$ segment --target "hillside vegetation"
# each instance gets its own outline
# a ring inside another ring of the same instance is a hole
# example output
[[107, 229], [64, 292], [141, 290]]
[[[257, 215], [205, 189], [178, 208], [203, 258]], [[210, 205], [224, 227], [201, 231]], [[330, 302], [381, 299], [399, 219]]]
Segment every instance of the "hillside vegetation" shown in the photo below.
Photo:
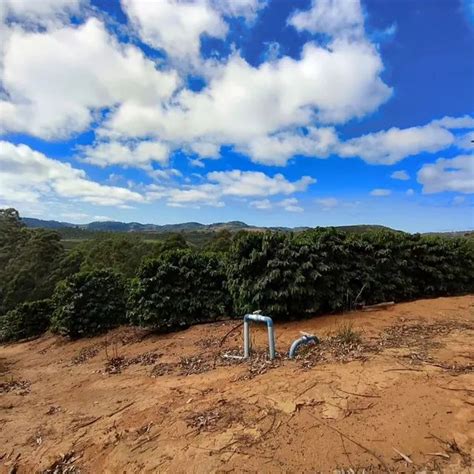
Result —
[[259, 309], [277, 319], [302, 318], [312, 314], [348, 310], [361, 303], [370, 304], [388, 300], [403, 301], [424, 297], [464, 294], [474, 291], [474, 243], [472, 239], [414, 235], [383, 229], [355, 233], [329, 228], [319, 228], [294, 232], [231, 232], [226, 229], [214, 233], [211, 239], [200, 248], [190, 246], [182, 234], [168, 234], [160, 241], [147, 241], [134, 234], [103, 234], [81, 242], [70, 250], [66, 250], [57, 231], [48, 229], [30, 229], [25, 226], [14, 209], [0, 210], [0, 339], [13, 340], [37, 335], [49, 328], [72, 338], [96, 334], [125, 323], [166, 330], [227, 317], [239, 317], [244, 313]]

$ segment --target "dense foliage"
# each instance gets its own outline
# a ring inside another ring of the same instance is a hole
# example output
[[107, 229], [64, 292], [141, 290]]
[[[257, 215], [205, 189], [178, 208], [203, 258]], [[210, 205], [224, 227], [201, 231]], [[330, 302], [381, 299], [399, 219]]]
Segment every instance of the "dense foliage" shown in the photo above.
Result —
[[14, 309], [7, 312], [4, 316], [0, 316], [0, 341], [10, 341], [23, 339], [33, 337], [42, 334], [48, 329], [53, 308], [51, 300], [39, 300], [39, 301], [24, 303], [19, 305]]
[[370, 304], [388, 300], [403, 301], [417, 298], [460, 294], [474, 292], [474, 239], [467, 237], [450, 238], [397, 232], [384, 229], [350, 232], [329, 228], [319, 228], [297, 232], [240, 232], [233, 234], [226, 229], [216, 232], [198, 248], [181, 233], [169, 233], [156, 240], [130, 233], [100, 233], [65, 248], [59, 233], [53, 230], [25, 228], [15, 209], [0, 210], [0, 339], [11, 340], [26, 338], [42, 333], [49, 327], [72, 338], [97, 334], [125, 322], [164, 330], [206, 321], [214, 321], [224, 316], [241, 317], [244, 313], [260, 310], [277, 319], [303, 317], [308, 314], [349, 310], [361, 304]]
[[161, 329], [174, 328], [204, 321], [212, 321], [226, 314], [230, 308], [230, 298], [226, 288], [225, 267], [224, 262], [215, 255], [210, 253], [199, 253], [187, 250], [176, 250], [165, 253], [158, 258], [146, 261], [139, 271], [136, 279], [132, 282], [129, 300], [129, 317], [132, 322], [144, 326], [149, 326]]
[[66, 255], [57, 233], [53, 231], [40, 229], [26, 229], [19, 219], [18, 212], [13, 209], [0, 210], [0, 315], [5, 313], [19, 304], [28, 301], [33, 301], [50, 297], [57, 282], [72, 272], [78, 270], [70, 266], [61, 266], [61, 261]]
[[76, 338], [98, 334], [125, 322], [126, 305], [125, 300], [126, 285], [122, 275], [106, 270], [96, 270], [91, 272], [80, 272], [59, 283], [53, 296], [54, 311], [52, 316], [51, 325], [53, 330], [71, 338]]
[[347, 234], [331, 229], [317, 229], [295, 234], [272, 233], [254, 234], [245, 234], [235, 241], [229, 257], [228, 274], [229, 287], [237, 310], [241, 313], [259, 309], [276, 317], [300, 316], [307, 312], [335, 311], [352, 308], [358, 303], [375, 303], [388, 300], [400, 301], [423, 297], [460, 294], [474, 291], [474, 241], [467, 239], [446, 239], [439, 237], [421, 236], [383, 230], [357, 234]]

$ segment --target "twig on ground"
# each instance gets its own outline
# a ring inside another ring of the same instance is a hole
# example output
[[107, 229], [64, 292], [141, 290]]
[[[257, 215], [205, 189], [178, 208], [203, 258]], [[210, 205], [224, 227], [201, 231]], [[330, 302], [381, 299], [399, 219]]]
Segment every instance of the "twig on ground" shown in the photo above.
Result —
[[384, 372], [397, 371], [411, 371], [422, 372], [424, 371], [420, 369], [406, 368], [391, 368], [393, 369], [388, 369], [384, 370]]
[[413, 461], [406, 455], [397, 449], [393, 447], [392, 448], [393, 450], [404, 459], [407, 463], [412, 464], [413, 464]]
[[104, 417], [102, 416], [101, 416], [94, 418], [94, 419], [87, 422], [83, 424], [76, 426], [75, 429], [78, 429], [86, 427], [93, 424], [102, 418]]
[[440, 388], [445, 390], [456, 391], [465, 391], [469, 393], [474, 393], [474, 391], [473, 389], [461, 388], [452, 388], [440, 386], [437, 386]]
[[310, 385], [306, 388], [300, 393], [295, 396], [297, 397], [294, 397], [294, 400], [298, 399], [300, 397], [316, 386], [316, 385], [321, 382], [319, 381], [316, 382]]
[[134, 402], [131, 402], [126, 405], [121, 407], [115, 411], [107, 415], [109, 418], [123, 411], [133, 405], [136, 402], [132, 401]]
[[340, 437], [344, 452], [353, 471], [355, 472], [355, 469], [353, 464], [350, 458], [346, 448], [345, 445], [344, 441], [344, 437], [340, 434]]
[[347, 394], [361, 397], [374, 398], [382, 398], [378, 395], [361, 394], [347, 391], [346, 391], [339, 388], [336, 388], [336, 390]]
[[448, 454], [440, 452], [434, 452], [432, 453], [426, 453], [426, 455], [442, 457], [446, 459], [450, 459], [450, 456]]
[[243, 325], [243, 322], [240, 322], [239, 324], [235, 326], [225, 334], [223, 338], [221, 340], [219, 344], [219, 347], [222, 347], [223, 344], [229, 335], [237, 329]]
[[387, 307], [395, 305], [395, 302], [393, 301], [389, 301], [391, 302], [385, 302], [372, 305], [367, 305], [362, 307], [362, 311], [373, 311], [386, 308]]
[[366, 447], [357, 441], [353, 439], [338, 429], [325, 422], [321, 419], [313, 414], [309, 413], [311, 417], [312, 417], [317, 421], [332, 430], [336, 432], [341, 436], [348, 440], [354, 444], [359, 447], [372, 456], [379, 462], [387, 473], [391, 472], [388, 467], [380, 456], [370, 449]]

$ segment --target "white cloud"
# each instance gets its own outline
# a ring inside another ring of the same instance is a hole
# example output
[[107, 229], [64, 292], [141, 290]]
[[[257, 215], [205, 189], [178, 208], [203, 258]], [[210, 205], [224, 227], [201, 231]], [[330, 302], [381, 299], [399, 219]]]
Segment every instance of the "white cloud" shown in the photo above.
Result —
[[71, 15], [80, 13], [81, 6], [83, 6], [89, 2], [86, 0], [3, 0], [0, 4], [0, 22], [5, 21], [17, 23], [25, 23], [29, 25], [39, 25], [49, 27], [57, 25], [68, 20]]
[[436, 125], [428, 124], [429, 125], [400, 129], [395, 127], [388, 130], [372, 133], [346, 141], [339, 146], [339, 154], [343, 157], [359, 157], [368, 163], [390, 165], [400, 161], [408, 156], [415, 155], [422, 152], [429, 152], [433, 153], [446, 148], [454, 143], [455, 138], [449, 131]]
[[161, 0], [157, 2], [152, 2], [145, 0], [122, 0], [122, 6], [144, 42], [155, 48], [165, 50], [168, 55], [182, 59], [199, 59], [200, 47], [200, 39], [203, 34], [222, 39], [226, 36], [228, 29], [227, 25], [218, 12], [205, 0], [198, 0], [191, 2], [181, 2], [174, 0]]
[[382, 188], [375, 188], [377, 189], [373, 189], [370, 193], [370, 195], [375, 196], [379, 196], [377, 197], [383, 196], [387, 196], [391, 194], [391, 190]]
[[459, 148], [463, 150], [474, 150], [474, 131], [471, 131], [457, 138], [456, 145]]
[[210, 182], [217, 183], [221, 188], [222, 195], [246, 197], [261, 196], [270, 196], [280, 194], [284, 194], [288, 195], [297, 192], [306, 191], [309, 185], [317, 181], [313, 178], [308, 176], [304, 176], [298, 180], [293, 182], [288, 181], [282, 174], [275, 174], [273, 178], [261, 172], [233, 170], [234, 171], [216, 172], [208, 173], [207, 177]]
[[405, 170], [397, 170], [399, 171], [395, 171], [391, 174], [391, 178], [393, 179], [402, 180], [408, 180], [411, 178]]
[[460, 155], [450, 159], [441, 158], [432, 164], [426, 164], [418, 171], [417, 176], [418, 182], [423, 185], [423, 192], [427, 194], [449, 191], [464, 193], [474, 193], [474, 155]]
[[80, 212], [75, 212], [69, 211], [67, 212], [63, 212], [59, 215], [63, 218], [67, 220], [65, 221], [77, 224], [81, 224], [100, 221], [113, 221], [113, 218], [109, 216], [96, 215], [92, 215]]
[[153, 141], [144, 141], [137, 143], [122, 143], [113, 141], [99, 143], [93, 146], [86, 146], [80, 148], [82, 159], [87, 162], [102, 167], [113, 165], [121, 165], [126, 167], [151, 168], [151, 162], [157, 162], [164, 166], [168, 164], [169, 160], [169, 148], [164, 143]]
[[474, 129], [474, 117], [467, 115], [460, 117], [454, 117], [446, 116], [441, 119], [435, 120], [432, 123], [432, 124], [441, 126], [448, 129]]
[[201, 38], [206, 35], [213, 38], [224, 39], [228, 32], [228, 25], [223, 17], [242, 17], [249, 22], [255, 20], [259, 10], [265, 6], [267, 2], [260, 0], [193, 0], [189, 1], [169, 0], [150, 1], [146, 0], [121, 0], [122, 7], [139, 35], [143, 42], [156, 49], [164, 50], [172, 60], [177, 60], [182, 64], [202, 67], [200, 54]]
[[102, 23], [96, 19], [92, 18], [78, 27], [70, 26], [43, 32], [25, 32], [17, 28], [10, 34], [5, 49], [2, 83], [5, 91], [4, 98], [0, 101], [1, 131], [24, 132], [47, 139], [61, 138], [87, 129], [94, 118], [95, 111], [128, 101], [137, 104], [157, 104], [170, 97], [179, 83], [176, 73], [157, 70], [155, 63], [147, 59], [139, 49], [133, 46], [119, 44], [116, 39], [109, 35]]
[[88, 179], [84, 171], [74, 168], [69, 164], [49, 158], [25, 145], [16, 145], [2, 140], [0, 144], [0, 199], [16, 203], [34, 203], [47, 196], [57, 196], [63, 198], [76, 198], [82, 201], [100, 205], [120, 206], [130, 202], [144, 202], [143, 196], [126, 188], [103, 185]]
[[276, 206], [282, 208], [288, 212], [302, 212], [305, 210], [300, 206], [298, 205], [299, 203], [298, 199], [294, 198], [287, 198], [280, 201], [277, 201], [273, 203], [268, 199], [258, 200], [252, 201], [249, 203], [250, 207], [260, 210], [268, 210], [272, 209]]
[[252, 207], [261, 210], [267, 210], [272, 208], [273, 207], [271, 201], [268, 199], [264, 199], [262, 200], [258, 200], [252, 201], [248, 204]]
[[278, 205], [288, 212], [302, 212], [305, 210], [300, 206], [298, 204], [298, 200], [295, 198], [288, 198], [279, 202]]
[[267, 6], [268, 0], [210, 0], [215, 9], [225, 16], [234, 17], [243, 17], [249, 22], [254, 21], [260, 10]]
[[408, 188], [410, 189], [407, 189], [406, 194], [408, 196], [412, 196], [416, 193], [415, 192], [412, 188]]
[[190, 149], [195, 153], [201, 158], [214, 159], [220, 157], [220, 145], [215, 143], [205, 142], [199, 141], [191, 144]]
[[316, 199], [316, 203], [320, 205], [323, 209], [324, 210], [329, 210], [334, 208], [338, 206], [340, 203], [338, 199], [333, 197], [329, 197], [327, 198], [320, 198]]
[[252, 161], [269, 165], [285, 166], [287, 161], [295, 155], [312, 156], [322, 158], [326, 158], [338, 142], [338, 138], [334, 128], [330, 127], [322, 128], [309, 127], [307, 135], [300, 132], [282, 132], [274, 135], [257, 137], [244, 145], [238, 147], [239, 151], [246, 154], [251, 157]]
[[369, 44], [362, 42], [337, 41], [328, 48], [320, 47], [310, 42], [304, 46], [301, 59], [286, 57], [254, 68], [236, 53], [224, 64], [214, 66], [208, 86], [198, 92], [183, 90], [174, 97], [172, 106], [165, 108], [150, 104], [128, 102], [119, 107], [101, 132], [114, 136], [143, 136], [154, 135], [168, 141], [182, 141], [190, 143], [200, 140], [215, 143], [245, 145], [249, 140], [275, 133], [285, 128], [311, 124], [316, 119], [323, 122], [344, 122], [355, 117], [361, 117], [374, 110], [389, 98], [392, 90], [382, 82], [379, 76], [383, 67], [377, 50]]
[[166, 169], [161, 169], [149, 171], [149, 173], [148, 174], [157, 180], [163, 180], [167, 181], [173, 179], [171, 178], [181, 177], [183, 176], [181, 172], [177, 169], [173, 168], [168, 168]]
[[[206, 175], [206, 180], [203, 184], [191, 185], [186, 184], [180, 187], [176, 187], [153, 184], [147, 187], [146, 195], [149, 200], [166, 199], [168, 205], [176, 207], [190, 206], [197, 207], [204, 205], [219, 207], [224, 206], [224, 198], [265, 198], [278, 195], [289, 195], [306, 191], [309, 185], [317, 181], [309, 176], [304, 176], [296, 181], [290, 182], [281, 174], [277, 174], [272, 177], [260, 172], [233, 170], [222, 172], [211, 172]], [[271, 207], [271, 203], [266, 199], [253, 201], [250, 205], [261, 209]], [[283, 200], [285, 207], [295, 206], [296, 202]]]
[[266, 1], [258, 0], [193, 0], [189, 1], [171, 0], [160, 0], [155, 2], [147, 0], [121, 0], [122, 8], [127, 15], [143, 42], [156, 49], [163, 50], [173, 60], [177, 60], [183, 65], [189, 65], [202, 67], [200, 54], [201, 40], [203, 36], [224, 39], [228, 32], [228, 25], [223, 17], [242, 17], [249, 22], [254, 21], [259, 11], [266, 5]]
[[288, 23], [295, 27], [299, 31], [307, 30], [312, 33], [320, 33], [332, 36], [359, 36], [363, 35], [364, 29], [363, 25], [364, 21], [361, 5], [359, 0], [313, 0], [310, 9], [305, 11], [297, 11], [289, 18]]

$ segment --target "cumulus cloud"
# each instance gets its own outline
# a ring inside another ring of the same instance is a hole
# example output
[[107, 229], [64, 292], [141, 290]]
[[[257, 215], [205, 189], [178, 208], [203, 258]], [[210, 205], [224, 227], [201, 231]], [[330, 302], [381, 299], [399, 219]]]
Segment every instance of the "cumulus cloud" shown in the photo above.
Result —
[[220, 158], [220, 145], [215, 143], [206, 142], [200, 141], [192, 143], [190, 147], [192, 151], [198, 155], [202, 159], [206, 158], [211, 159]]
[[446, 116], [440, 119], [432, 121], [433, 125], [438, 125], [450, 129], [470, 129], [474, 128], [474, 117], [467, 115], [460, 117], [454, 117]]
[[359, 36], [363, 35], [364, 29], [363, 25], [364, 21], [361, 5], [359, 0], [313, 0], [309, 10], [297, 11], [289, 18], [288, 23], [293, 26], [299, 31], [308, 31], [313, 34], [320, 33], [332, 36]]
[[88, 3], [88, 0], [3, 0], [0, 3], [0, 22], [26, 23], [28, 25], [37, 25], [49, 27], [55, 26], [68, 20], [71, 15], [79, 13], [82, 6]]
[[471, 131], [457, 138], [456, 146], [461, 149], [464, 150], [474, 150], [474, 131]]
[[117, 206], [144, 201], [143, 195], [125, 188], [103, 185], [88, 179], [84, 171], [74, 168], [69, 164], [49, 158], [25, 145], [15, 145], [5, 141], [0, 141], [0, 199], [8, 202], [19, 203], [33, 203], [45, 196], [54, 196], [75, 199], [99, 205]]
[[[261, 172], [234, 170], [220, 172], [211, 172], [206, 175], [206, 180], [203, 184], [185, 185], [178, 187], [172, 187], [152, 184], [148, 187], [147, 198], [152, 199], [166, 199], [168, 205], [176, 207], [206, 205], [219, 207], [224, 205], [224, 198], [265, 198], [278, 195], [289, 195], [305, 191], [309, 186], [317, 181], [307, 175], [295, 181], [289, 181], [281, 174], [276, 174], [272, 177]], [[270, 206], [266, 199], [254, 202], [253, 207]], [[287, 201], [285, 207], [294, 206], [296, 202]]]
[[218, 12], [206, 0], [200, 0], [192, 2], [182, 2], [174, 0], [161, 0], [157, 2], [152, 2], [145, 0], [122, 0], [122, 6], [144, 42], [157, 49], [164, 49], [168, 55], [180, 58], [198, 58], [200, 51], [200, 41], [201, 35], [206, 34], [212, 37], [222, 38], [226, 36], [228, 29], [227, 25]]
[[207, 139], [214, 143], [243, 144], [252, 139], [277, 132], [284, 128], [310, 124], [315, 120], [328, 123], [343, 122], [355, 117], [361, 117], [374, 110], [389, 98], [392, 90], [382, 82], [379, 75], [384, 68], [376, 49], [367, 43], [338, 41], [329, 49], [308, 42], [303, 49], [301, 59], [284, 57], [276, 61], [253, 67], [236, 52], [226, 63], [216, 66], [207, 87], [198, 92], [183, 90], [174, 97], [172, 106], [165, 108], [150, 104], [128, 102], [120, 106], [105, 125], [102, 133], [114, 136], [144, 136], [155, 135], [165, 140], [190, 142]]
[[394, 127], [388, 130], [372, 133], [348, 140], [339, 146], [339, 154], [343, 157], [359, 157], [368, 163], [390, 165], [398, 162], [410, 155], [415, 155], [422, 152], [429, 152], [433, 153], [446, 148], [454, 143], [455, 138], [453, 134], [444, 128], [437, 125], [429, 124], [424, 126], [402, 129]]
[[468, 194], [469, 193], [474, 193], [474, 155], [460, 155], [450, 159], [441, 158], [435, 161], [435, 163], [423, 165], [417, 174], [417, 180], [423, 187], [423, 193], [429, 194], [449, 191]]
[[261, 172], [233, 170], [234, 171], [216, 172], [208, 173], [207, 177], [209, 181], [217, 183], [221, 187], [223, 195], [246, 197], [247, 196], [270, 196], [280, 194], [292, 194], [296, 192], [305, 191], [309, 185], [317, 182], [313, 177], [305, 176], [298, 180], [293, 182], [288, 181], [282, 174], [275, 174], [273, 178]]
[[166, 169], [158, 169], [149, 171], [149, 175], [153, 177], [155, 179], [159, 181], [161, 180], [168, 181], [174, 178], [178, 178], [183, 176], [183, 175], [178, 169], [174, 168], [168, 168]]
[[87, 129], [94, 118], [94, 112], [126, 102], [137, 104], [156, 104], [172, 95], [179, 82], [176, 72], [158, 70], [154, 62], [146, 58], [142, 52], [134, 46], [121, 44], [107, 32], [103, 24], [92, 17], [80, 26], [70, 26], [43, 32], [27, 32], [16, 28], [9, 37], [5, 50], [2, 84], [5, 92], [0, 100], [1, 131], [24, 132], [47, 139], [61, 138]]
[[249, 21], [254, 20], [261, 8], [265, 6], [266, 2], [259, 0], [196, 0], [190, 1], [168, 0], [161, 0], [157, 2], [151, 2], [147, 0], [121, 0], [122, 7], [141, 38], [144, 42], [155, 49], [164, 50], [171, 59], [176, 59], [196, 66], [201, 63], [200, 53], [201, 39], [205, 35], [215, 38], [224, 39], [228, 32], [228, 25], [224, 17], [242, 17]]
[[290, 132], [282, 132], [274, 135], [257, 137], [244, 145], [238, 147], [239, 151], [251, 157], [252, 161], [268, 165], [275, 165], [282, 166], [286, 165], [288, 160], [296, 155], [311, 156], [322, 158], [326, 158], [338, 142], [338, 138], [334, 128], [330, 127], [319, 128], [313, 127], [308, 127], [306, 135], [300, 131]]
[[113, 141], [111, 142], [104, 142], [91, 146], [85, 146], [80, 148], [81, 155], [83, 160], [89, 163], [102, 167], [113, 165], [120, 165], [126, 167], [133, 167], [151, 169], [151, 163], [156, 162], [162, 165], [167, 165], [169, 161], [169, 148], [164, 143], [153, 141], [144, 141], [137, 143], [122, 143]]
[[391, 194], [391, 190], [382, 188], [374, 188], [370, 193], [370, 195], [379, 197], [383, 196], [387, 196]]
[[249, 203], [250, 207], [261, 210], [268, 210], [272, 208], [273, 207], [271, 201], [268, 199], [264, 199], [262, 200], [258, 200], [252, 201]]
[[249, 206], [254, 208], [260, 210], [266, 211], [275, 208], [282, 208], [288, 212], [302, 212], [305, 210], [300, 206], [297, 198], [287, 198], [280, 201], [272, 202], [268, 199], [257, 200], [249, 202]]
[[407, 190], [405, 194], [408, 196], [412, 196], [416, 193], [415, 192], [412, 188], [411, 188], [407, 189]]
[[300, 206], [298, 205], [299, 201], [295, 198], [288, 198], [279, 202], [278, 205], [288, 212], [302, 212], [305, 210]]
[[408, 180], [411, 178], [405, 170], [397, 170], [399, 171], [395, 171], [391, 174], [391, 178], [393, 179], [402, 180]]

